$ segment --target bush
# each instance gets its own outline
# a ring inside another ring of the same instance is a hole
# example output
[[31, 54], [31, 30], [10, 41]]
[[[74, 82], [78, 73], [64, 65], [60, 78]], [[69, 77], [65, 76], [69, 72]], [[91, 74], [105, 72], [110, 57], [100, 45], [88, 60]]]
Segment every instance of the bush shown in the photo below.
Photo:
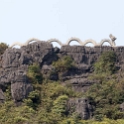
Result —
[[37, 109], [35, 108], [39, 105], [37, 104], [40, 104], [41, 100], [40, 96], [40, 92], [37, 90], [31, 92], [30, 93], [27, 99], [24, 100], [24, 102], [25, 102], [27, 106], [32, 107], [33, 109]]
[[63, 57], [57, 61], [52, 63], [52, 64], [58, 72], [62, 72], [66, 71], [71, 68], [74, 67], [74, 63], [71, 57], [69, 56], [65, 56]]
[[116, 60], [116, 56], [114, 52], [112, 51], [105, 51], [107, 52], [103, 52], [96, 63], [95, 62], [94, 67], [95, 73], [100, 74], [102, 73], [113, 74], [116, 70], [115, 64]]
[[14, 102], [10, 101], [6, 102], [4, 104], [0, 104], [0, 109], [1, 107], [0, 112], [0, 124], [23, 124], [23, 122], [33, 122], [31, 121], [35, 118], [31, 118], [35, 116], [33, 115], [36, 114], [34, 110], [31, 108], [27, 106], [22, 106], [24, 105], [20, 106], [15, 106]]
[[124, 94], [124, 89], [123, 91], [124, 85], [124, 81], [122, 80], [118, 82], [116, 81], [118, 80], [114, 79], [104, 80], [106, 79], [102, 80], [102, 83], [97, 83], [91, 86], [88, 92], [86, 93], [88, 97], [91, 97], [94, 101], [96, 105], [96, 109], [94, 113], [95, 116], [97, 120], [101, 120], [104, 116], [105, 117], [112, 119], [119, 119], [124, 117], [124, 113], [122, 112], [120, 112], [119, 107], [120, 104], [123, 103], [124, 99], [124, 95], [121, 94]]
[[38, 64], [34, 63], [34, 64], [29, 66], [28, 68], [28, 72], [27, 75], [29, 78], [30, 79], [31, 79], [33, 83], [40, 83], [38, 84], [42, 83], [42, 79], [43, 79], [42, 75], [40, 71], [40, 66]]
[[96, 83], [90, 87], [90, 88], [86, 94], [87, 96], [92, 98], [94, 100], [96, 107], [96, 109], [94, 113], [95, 118], [100, 121], [101, 120], [105, 117], [112, 119], [119, 119], [124, 117], [124, 113], [119, 111], [119, 105], [124, 102], [124, 95], [121, 94], [124, 94], [124, 79], [122, 78], [118, 80], [118, 76], [115, 74], [114, 74], [116, 70], [115, 61], [116, 63], [116, 56], [114, 52], [112, 51], [108, 51], [103, 53], [102, 53], [98, 60], [94, 65], [94, 69], [95, 73], [90, 77], [90, 79], [94, 79], [97, 83]]
[[67, 95], [62, 95], [58, 97], [53, 103], [52, 112], [55, 114], [57, 114], [61, 116], [66, 113], [66, 109], [68, 97]]

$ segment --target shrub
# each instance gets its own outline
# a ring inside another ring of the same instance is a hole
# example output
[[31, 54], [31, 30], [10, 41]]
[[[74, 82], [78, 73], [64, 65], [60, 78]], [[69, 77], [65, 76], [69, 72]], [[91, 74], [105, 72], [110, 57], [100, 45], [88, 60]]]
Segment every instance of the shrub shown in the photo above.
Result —
[[66, 110], [66, 108], [68, 97], [67, 95], [63, 95], [59, 96], [53, 103], [53, 105], [52, 112], [55, 114], [57, 114], [61, 116], [64, 114], [65, 114]]
[[27, 106], [34, 108], [32, 109], [37, 109], [35, 108], [39, 105], [37, 104], [40, 104], [40, 92], [37, 90], [31, 92], [30, 93], [27, 99], [24, 100], [24, 102], [25, 102]]
[[94, 67], [95, 73], [99, 74], [102, 73], [113, 74], [116, 70], [115, 64], [116, 58], [116, 56], [114, 52], [112, 51], [105, 51], [107, 52], [103, 52], [96, 63], [95, 62]]
[[124, 82], [123, 78], [122, 78], [118, 80], [118, 76], [115, 74], [114, 73], [116, 70], [115, 61], [116, 63], [116, 56], [114, 52], [112, 51], [109, 51], [102, 53], [98, 60], [94, 65], [94, 69], [95, 73], [93, 74], [92, 75], [91, 79], [94, 79], [98, 82], [91, 86], [87, 93], [86, 93], [88, 97], [90, 97], [94, 100], [96, 107], [96, 109], [94, 113], [96, 119], [99, 120], [103, 119], [105, 117], [112, 119], [119, 119], [124, 117], [124, 113], [119, 111], [119, 104], [123, 103], [124, 101], [124, 95], [121, 94], [124, 94], [123, 87], [124, 89]]
[[42, 75], [40, 71], [40, 66], [38, 64], [34, 63], [34, 64], [29, 66], [28, 68], [28, 72], [27, 75], [29, 78], [30, 79], [31, 79], [33, 83], [42, 83], [42, 79], [43, 79]]
[[118, 82], [117, 81], [116, 79], [109, 79], [108, 81], [104, 80], [102, 80], [102, 83], [97, 83], [91, 86], [88, 92], [87, 91], [87, 96], [92, 98], [94, 101], [96, 105], [96, 109], [94, 113], [95, 117], [97, 120], [101, 120], [104, 116], [105, 117], [112, 119], [119, 119], [124, 117], [124, 113], [122, 112], [120, 112], [119, 107], [120, 104], [123, 103], [124, 99], [124, 95], [121, 94], [124, 94], [124, 89], [123, 91], [124, 85], [124, 81], [122, 80]]
[[69, 56], [65, 56], [63, 57], [57, 61], [53, 62], [52, 64], [58, 72], [61, 72], [66, 71], [71, 68], [74, 67], [74, 63], [72, 58]]

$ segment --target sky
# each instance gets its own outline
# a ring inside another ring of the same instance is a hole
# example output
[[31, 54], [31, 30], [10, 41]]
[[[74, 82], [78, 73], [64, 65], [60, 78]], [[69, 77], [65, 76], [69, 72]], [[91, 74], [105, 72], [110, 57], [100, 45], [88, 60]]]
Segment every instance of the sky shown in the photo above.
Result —
[[[54, 38], [58, 39], [63, 43], [65, 43], [69, 38], [74, 37], [81, 38], [82, 42], [88, 39], [92, 39], [99, 43], [102, 39], [107, 38], [109, 38], [110, 33], [117, 37], [116, 44], [117, 46], [121, 46], [124, 45], [124, 0], [0, 0], [0, 42], [4, 42], [10, 45], [17, 41], [23, 43], [25, 43], [28, 39], [33, 38], [37, 38], [41, 40], [46, 41], [52, 38]], [[71, 45], [76, 44], [76, 42], [72, 42]], [[54, 43], [54, 45], [58, 45], [56, 44]]]

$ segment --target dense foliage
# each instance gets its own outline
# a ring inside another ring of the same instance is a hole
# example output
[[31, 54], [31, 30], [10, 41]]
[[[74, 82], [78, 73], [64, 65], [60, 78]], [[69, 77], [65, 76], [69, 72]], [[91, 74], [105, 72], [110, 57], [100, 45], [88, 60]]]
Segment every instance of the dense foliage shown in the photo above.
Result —
[[29, 78], [30, 80], [31, 78], [31, 82], [34, 83], [42, 83], [43, 78], [41, 73], [40, 70], [40, 66], [38, 64], [34, 63], [34, 64], [29, 66], [28, 68], [28, 72], [27, 75]]
[[[39, 65], [35, 63], [35, 64], [29, 66], [28, 72], [27, 75], [29, 77], [30, 81], [33, 85], [34, 89], [34, 91], [30, 92], [28, 98], [24, 99], [22, 103], [22, 105], [17, 107], [13, 101], [12, 101], [10, 96], [11, 96], [10, 88], [9, 85], [5, 92], [6, 98], [6, 99], [5, 103], [1, 104], [0, 105], [0, 124], [27, 124], [25, 123], [34, 124], [123, 124], [124, 122], [124, 113], [119, 111], [119, 105], [124, 102], [124, 79], [123, 77], [118, 80], [118, 77], [115, 72], [116, 70], [115, 62], [116, 58], [115, 54], [112, 52], [106, 52], [108, 53], [103, 53], [98, 60], [94, 65], [94, 72], [90, 78], [92, 80], [96, 80], [96, 83], [90, 87], [90, 89], [84, 94], [78, 92], [74, 92], [70, 86], [69, 87], [61, 85], [61, 82], [58, 81], [54, 82], [47, 79], [47, 80], [42, 76]], [[74, 112], [72, 113], [68, 113], [67, 108], [67, 102], [69, 98], [75, 98], [84, 97], [82, 96], [86, 96], [93, 100], [93, 102], [96, 108], [94, 114], [94, 118], [90, 120], [82, 120], [78, 118], [78, 114]], [[59, 73], [60, 72], [65, 71], [69, 69], [74, 66], [74, 64], [71, 58], [72, 57], [66, 56], [68, 57], [64, 57], [53, 63], [53, 65]]]
[[88, 92], [86, 92], [86, 95], [94, 100], [96, 108], [94, 115], [96, 119], [101, 120], [105, 117], [112, 119], [115, 119], [124, 118], [124, 112], [120, 112], [119, 105], [124, 102], [124, 82], [124, 78], [122, 77], [118, 78], [118, 75], [113, 73], [116, 71], [117, 71], [116, 68], [115, 64], [116, 56], [114, 52], [110, 51], [103, 53], [95, 64], [94, 68], [95, 72], [96, 73], [92, 74], [91, 79], [96, 80], [97, 83], [91, 86]]
[[[11, 95], [10, 91], [10, 87], [9, 86], [5, 93], [7, 98], [4, 104], [0, 104], [1, 109], [0, 110], [0, 123], [3, 124], [8, 124], [6, 123], [15, 124], [22, 124], [26, 122], [32, 123], [35, 124], [55, 124], [59, 123], [66, 118], [70, 118], [68, 114], [67, 113], [67, 100], [72, 97], [78, 97], [82, 95], [79, 93], [74, 92], [71, 88], [63, 86], [58, 82], [54, 82], [45, 80], [44, 78], [44, 81], [38, 65], [39, 64], [34, 64], [30, 66], [29, 67], [28, 74], [27, 74], [34, 87], [34, 91], [30, 92], [30, 93], [27, 99], [24, 99], [23, 103], [22, 101], [22, 105], [17, 107], [11, 99], [10, 96]], [[38, 78], [40, 74], [42, 78]]]
[[57, 61], [53, 62], [53, 65], [58, 72], [61, 72], [66, 71], [71, 68], [74, 67], [74, 63], [72, 58], [69, 56], [65, 56], [61, 58]]
[[102, 73], [109, 74], [113, 74], [114, 73], [116, 69], [115, 65], [116, 57], [115, 53], [112, 51], [105, 51], [107, 52], [103, 52], [101, 56], [100, 56], [98, 60], [94, 65], [96, 74], [97, 73], [101, 73], [104, 74]]
[[106, 80], [106, 76], [105, 76], [101, 83], [95, 84], [94, 85], [90, 87], [89, 91], [86, 93], [88, 97], [92, 98], [94, 100], [96, 107], [96, 109], [94, 113], [96, 119], [101, 120], [102, 120], [102, 118], [106, 117], [112, 119], [116, 119], [123, 118], [124, 116], [124, 112], [120, 112], [119, 105], [124, 102], [124, 89], [123, 91], [124, 87], [124, 79], [120, 81], [117, 81], [116, 77], [115, 79]]

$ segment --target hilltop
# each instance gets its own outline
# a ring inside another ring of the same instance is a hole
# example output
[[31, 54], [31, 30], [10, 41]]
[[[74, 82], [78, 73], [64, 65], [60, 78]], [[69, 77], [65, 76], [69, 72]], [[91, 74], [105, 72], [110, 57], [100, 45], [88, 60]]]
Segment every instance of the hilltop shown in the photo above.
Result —
[[[23, 46], [19, 49], [15, 48], [8, 48], [1, 54], [0, 67], [0, 96], [1, 106], [0, 117], [1, 123], [23, 123], [27, 122], [32, 123], [51, 124], [58, 123], [68, 124], [77, 123], [81, 124], [86, 123], [82, 120], [92, 119], [100, 121], [106, 117], [110, 119], [123, 119], [124, 115], [124, 99], [123, 92], [124, 82], [123, 78], [124, 74], [124, 47], [97, 46], [93, 47], [79, 46], [72, 46], [66, 45], [61, 47], [60, 49], [56, 47], [54, 48], [50, 42], [36, 42]], [[31, 118], [34, 116], [36, 118]]]

